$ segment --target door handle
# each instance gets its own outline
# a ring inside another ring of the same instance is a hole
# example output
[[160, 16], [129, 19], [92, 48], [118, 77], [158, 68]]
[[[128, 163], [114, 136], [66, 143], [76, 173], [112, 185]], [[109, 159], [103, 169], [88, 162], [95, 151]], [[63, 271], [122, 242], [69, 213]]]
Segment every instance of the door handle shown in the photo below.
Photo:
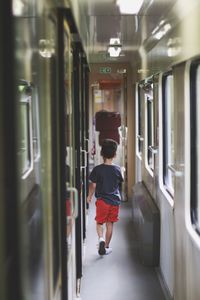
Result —
[[158, 147], [154, 146], [149, 146], [148, 148], [153, 154], [157, 154], [158, 152]]
[[184, 172], [176, 170], [174, 166], [172, 165], [168, 165], [168, 169], [175, 175], [173, 176], [180, 177], [184, 174], [182, 173]]
[[84, 153], [84, 159], [85, 165], [81, 166], [81, 169], [85, 169], [87, 166], [87, 151], [85, 150], [81, 150], [82, 153]]
[[67, 219], [71, 218], [76, 219], [78, 216], [78, 190], [76, 188], [72, 187], [67, 187], [67, 189], [69, 192], [74, 194], [74, 201], [71, 200], [72, 198], [70, 194], [70, 200], [72, 204], [73, 208], [73, 212], [72, 216], [69, 217], [68, 215]]

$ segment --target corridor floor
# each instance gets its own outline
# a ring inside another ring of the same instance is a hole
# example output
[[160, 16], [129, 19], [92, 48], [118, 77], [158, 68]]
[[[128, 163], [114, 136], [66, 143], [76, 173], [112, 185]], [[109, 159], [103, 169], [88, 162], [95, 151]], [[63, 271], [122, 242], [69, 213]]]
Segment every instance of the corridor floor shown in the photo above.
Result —
[[131, 206], [131, 202], [123, 202], [120, 208], [120, 220], [114, 224], [114, 228], [111, 246], [113, 250], [112, 254], [101, 256], [98, 255], [96, 230], [94, 216], [95, 218], [95, 205], [94, 200], [89, 209], [87, 229], [87, 235], [83, 267], [83, 276], [81, 282], [81, 300], [166, 300], [154, 268], [146, 267], [140, 262], [138, 254], [138, 245], [134, 235], [132, 217]]

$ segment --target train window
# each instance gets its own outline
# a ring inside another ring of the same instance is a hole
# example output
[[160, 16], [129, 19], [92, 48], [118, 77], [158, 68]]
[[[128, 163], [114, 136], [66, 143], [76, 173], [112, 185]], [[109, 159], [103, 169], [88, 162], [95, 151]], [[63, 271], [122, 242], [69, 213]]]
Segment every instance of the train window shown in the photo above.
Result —
[[20, 112], [20, 137], [19, 148], [20, 166], [21, 172], [24, 178], [26, 176], [28, 172], [32, 169], [32, 130], [31, 109], [31, 89], [29, 85], [23, 82], [23, 83], [18, 86], [18, 89], [20, 97], [20, 109], [19, 114]]
[[145, 105], [146, 109], [145, 110], [146, 120], [145, 124], [146, 130], [145, 129], [146, 135], [146, 161], [147, 169], [148, 169], [152, 172], [154, 169], [154, 116], [153, 97], [153, 84], [148, 84], [148, 85], [145, 89]]
[[37, 89], [33, 87], [32, 107], [32, 133], [33, 151], [33, 156], [34, 160], [37, 160], [39, 158], [40, 154], [40, 148], [39, 131], [39, 117], [38, 100]]
[[174, 173], [173, 169], [174, 161], [174, 107], [173, 76], [170, 72], [162, 77], [162, 121], [160, 125], [162, 129], [161, 128], [162, 136], [162, 174], [162, 179], [164, 187], [171, 197], [175, 196], [174, 195]]
[[192, 65], [191, 70], [191, 74], [190, 89], [191, 99], [190, 103], [191, 107], [190, 113], [191, 115], [190, 119], [191, 119], [190, 133], [191, 139], [191, 146], [190, 150], [191, 154], [191, 168], [190, 173], [191, 179], [191, 216], [192, 222], [197, 232], [200, 233], [200, 64], [199, 63]]
[[137, 84], [136, 91], [136, 135], [137, 139], [136, 146], [136, 151], [137, 155], [141, 158], [142, 148], [143, 137], [142, 136], [142, 116], [141, 99], [141, 93], [142, 91], [140, 86], [138, 85]]

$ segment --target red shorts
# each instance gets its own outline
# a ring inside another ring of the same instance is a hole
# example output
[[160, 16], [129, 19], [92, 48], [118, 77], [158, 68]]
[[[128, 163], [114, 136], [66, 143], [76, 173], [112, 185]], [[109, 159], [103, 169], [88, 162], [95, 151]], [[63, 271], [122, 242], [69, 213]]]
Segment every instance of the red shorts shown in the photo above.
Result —
[[117, 206], [111, 205], [107, 203], [103, 200], [101, 199], [97, 199], [96, 204], [96, 215], [95, 219], [97, 222], [98, 223], [102, 224], [108, 222], [117, 222], [118, 220], [119, 206]]

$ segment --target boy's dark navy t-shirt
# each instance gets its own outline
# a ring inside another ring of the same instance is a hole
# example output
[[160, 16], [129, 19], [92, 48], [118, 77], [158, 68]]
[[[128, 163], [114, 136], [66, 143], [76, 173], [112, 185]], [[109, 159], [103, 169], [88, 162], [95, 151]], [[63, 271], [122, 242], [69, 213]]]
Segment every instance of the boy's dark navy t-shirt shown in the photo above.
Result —
[[93, 169], [89, 177], [90, 181], [91, 181], [96, 184], [95, 197], [98, 198], [102, 198], [106, 203], [114, 205], [119, 205], [121, 200], [121, 197], [119, 189], [119, 185], [123, 180], [120, 167], [116, 165], [112, 164], [113, 165], [100, 164]]

